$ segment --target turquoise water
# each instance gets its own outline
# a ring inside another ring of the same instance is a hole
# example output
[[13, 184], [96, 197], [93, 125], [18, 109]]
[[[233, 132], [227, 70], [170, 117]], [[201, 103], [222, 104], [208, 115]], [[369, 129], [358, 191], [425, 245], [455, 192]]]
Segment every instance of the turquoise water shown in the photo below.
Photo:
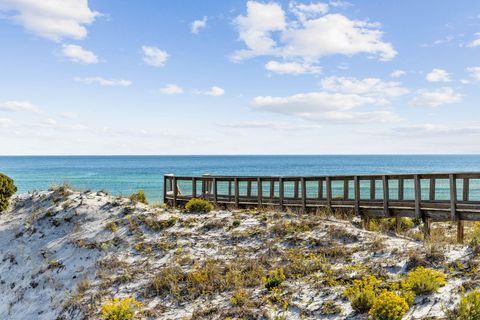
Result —
[[[480, 155], [411, 155], [393, 156], [389, 155], [369, 156], [348, 155], [344, 156], [313, 156], [96, 156], [0, 157], [0, 170], [13, 178], [20, 192], [45, 189], [55, 184], [68, 183], [79, 189], [106, 190], [116, 195], [126, 195], [143, 188], [151, 201], [160, 201], [163, 193], [163, 174], [172, 173], [178, 175], [201, 175], [207, 173], [215, 175], [328, 175], [361, 174], [420, 173], [447, 172], [480, 172]], [[476, 195], [478, 182], [474, 182], [472, 188]]]

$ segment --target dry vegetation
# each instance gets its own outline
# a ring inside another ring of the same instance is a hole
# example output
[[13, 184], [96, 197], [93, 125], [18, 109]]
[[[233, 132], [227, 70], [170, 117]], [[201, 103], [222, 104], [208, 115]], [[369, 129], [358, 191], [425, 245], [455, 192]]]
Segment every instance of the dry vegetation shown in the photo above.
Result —
[[[368, 317], [380, 319], [432, 319], [448, 316], [453, 319], [464, 309], [452, 310], [462, 296], [479, 287], [479, 259], [480, 227], [475, 224], [466, 224], [467, 245], [454, 244], [455, 229], [451, 223], [434, 223], [430, 243], [421, 243], [421, 221], [403, 220], [401, 234], [395, 234], [393, 221], [371, 221], [367, 227], [372, 231], [363, 230], [358, 219], [341, 220], [352, 215], [346, 212], [303, 215], [291, 211], [247, 210], [214, 211], [201, 213], [189, 212], [147, 205], [137, 199], [115, 198], [100, 192], [73, 192], [66, 187], [53, 190], [15, 198], [11, 209], [3, 217], [0, 239], [10, 246], [2, 249], [2, 304], [7, 305], [0, 312], [0, 318], [21, 319], [26, 313], [19, 313], [23, 306], [33, 303], [28, 298], [30, 291], [34, 296], [47, 295], [49, 303], [38, 303], [30, 314], [42, 312], [46, 319], [107, 319], [106, 315], [125, 314], [137, 319], [364, 319]], [[35, 240], [37, 247], [29, 253], [18, 252], [13, 246]], [[28, 253], [38, 261], [43, 261], [41, 267], [15, 267], [28, 259]], [[28, 280], [14, 280], [14, 275]], [[400, 304], [401, 309], [390, 310]], [[393, 316], [385, 318], [392, 311]]]

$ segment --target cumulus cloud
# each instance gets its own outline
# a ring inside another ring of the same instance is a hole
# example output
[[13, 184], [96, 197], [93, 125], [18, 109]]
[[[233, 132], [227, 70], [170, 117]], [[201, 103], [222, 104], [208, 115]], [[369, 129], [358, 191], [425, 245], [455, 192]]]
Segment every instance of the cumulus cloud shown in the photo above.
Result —
[[94, 64], [99, 62], [99, 60], [97, 56], [91, 51], [86, 50], [81, 47], [82, 46], [69, 44], [64, 44], [62, 47], [62, 55], [67, 58], [74, 62], [85, 64]]
[[0, 2], [0, 12], [3, 12], [9, 18], [16, 23], [22, 25], [27, 31], [49, 39], [55, 41], [59, 41], [66, 38], [81, 39], [87, 37], [87, 31], [86, 26], [94, 22], [95, 18], [101, 14], [90, 9], [87, 0], [50, 0], [46, 1], [30, 0], [4, 0]]
[[361, 79], [341, 77], [328, 77], [320, 80], [321, 91], [301, 93], [288, 96], [257, 96], [251, 102], [253, 109], [295, 116], [303, 119], [317, 121], [330, 121], [344, 123], [388, 122], [400, 120], [398, 116], [392, 112], [387, 110], [357, 110], [361, 107], [382, 107], [389, 104], [391, 98], [397, 97], [405, 94], [409, 91], [396, 82], [386, 82], [376, 78], [371, 78]]
[[194, 20], [191, 25], [191, 32], [194, 34], [198, 34], [200, 30], [206, 27], [208, 18], [206, 17], [208, 16], [204, 16], [203, 19], [199, 20]]
[[250, 57], [271, 55], [293, 60], [297, 59], [309, 63], [316, 62], [323, 56], [338, 54], [350, 56], [361, 53], [378, 56], [382, 60], [391, 60], [397, 53], [390, 43], [382, 41], [383, 34], [378, 23], [374, 23], [358, 20], [352, 20], [341, 14], [325, 14], [329, 7], [324, 4], [291, 4], [290, 9], [294, 16], [290, 19], [281, 6], [274, 2], [266, 3], [247, 1], [247, 15], [240, 15], [233, 20], [239, 35], [239, 39], [244, 42], [247, 48], [235, 52], [232, 56], [233, 61], [239, 61]]
[[318, 74], [322, 71], [321, 67], [306, 63], [292, 62], [286, 62], [270, 61], [265, 65], [265, 69], [272, 72], [282, 74], [295, 74], [293, 75], [302, 74]]
[[480, 67], [470, 67], [466, 69], [470, 76], [474, 81], [480, 81]]
[[168, 85], [164, 87], [159, 89], [160, 93], [170, 95], [181, 94], [184, 92], [182, 88], [179, 86], [175, 84], [168, 84]]
[[40, 112], [40, 108], [32, 104], [31, 102], [27, 101], [6, 101], [4, 102], [0, 102], [0, 111], [15, 112], [25, 112], [38, 113]]
[[399, 78], [406, 75], [406, 72], [402, 70], [394, 70], [390, 75], [390, 77], [395, 78]]
[[0, 118], [0, 128], [4, 128], [9, 127], [13, 125], [13, 121], [11, 119], [5, 118]]
[[426, 77], [427, 81], [432, 82], [449, 82], [450, 80], [450, 75], [447, 71], [442, 69], [434, 68], [431, 72], [426, 75]]
[[447, 87], [443, 87], [435, 90], [419, 90], [416, 97], [410, 101], [410, 105], [416, 106], [437, 107], [442, 105], [458, 103], [462, 101], [463, 96], [457, 93], [451, 88]]
[[209, 90], [203, 91], [199, 90], [195, 90], [194, 93], [197, 94], [212, 96], [218, 97], [223, 95], [225, 94], [225, 90], [223, 88], [216, 86], [212, 86]]
[[103, 86], [116, 86], [127, 87], [131, 85], [132, 83], [131, 81], [122, 79], [107, 79], [100, 77], [76, 77], [75, 76], [74, 81], [81, 82], [87, 84], [97, 84]]
[[467, 46], [470, 47], [476, 47], [480, 46], [480, 33], [476, 33], [475, 36], [478, 38], [470, 42]]
[[158, 67], [163, 67], [166, 63], [167, 58], [168, 60], [169, 55], [167, 52], [160, 49], [156, 47], [148, 46], [142, 46], [143, 60], [146, 63], [153, 66]]
[[244, 122], [230, 123], [221, 123], [217, 126], [233, 129], [266, 129], [282, 131], [291, 131], [313, 129], [319, 128], [322, 126], [316, 125], [294, 124], [281, 122], [265, 121], [242, 121]]

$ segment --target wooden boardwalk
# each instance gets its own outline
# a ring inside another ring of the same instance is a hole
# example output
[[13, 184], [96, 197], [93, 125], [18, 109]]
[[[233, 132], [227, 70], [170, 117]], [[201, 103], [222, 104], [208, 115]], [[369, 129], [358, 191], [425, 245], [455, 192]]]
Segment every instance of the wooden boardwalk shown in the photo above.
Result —
[[428, 237], [430, 233], [430, 222], [435, 221], [456, 221], [458, 225], [458, 240], [463, 242], [463, 221], [480, 221], [480, 173], [436, 173], [430, 174], [353, 175], [345, 176], [257, 176], [220, 176], [206, 175], [195, 177], [164, 175], [164, 202], [172, 207], [183, 206], [192, 198], [203, 198], [218, 206], [239, 208], [247, 207], [296, 208], [304, 212], [320, 209], [331, 210], [345, 208], [353, 210], [355, 214], [366, 220], [370, 218], [398, 218], [402, 217], [419, 218], [423, 219], [425, 236]]

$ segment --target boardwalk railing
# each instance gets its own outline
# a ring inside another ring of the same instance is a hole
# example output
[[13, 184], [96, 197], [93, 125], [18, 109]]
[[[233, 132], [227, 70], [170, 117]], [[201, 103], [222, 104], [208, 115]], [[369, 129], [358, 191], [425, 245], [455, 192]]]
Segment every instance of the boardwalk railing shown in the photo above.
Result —
[[359, 216], [365, 219], [376, 218], [406, 217], [423, 219], [426, 237], [430, 234], [430, 221], [458, 221], [458, 239], [463, 242], [463, 220], [480, 221], [480, 173], [437, 173], [430, 174], [353, 175], [345, 176], [307, 176], [303, 177], [291, 176], [285, 177], [263, 176], [220, 176], [206, 175], [195, 177], [164, 175], [164, 202], [172, 207], [183, 206], [192, 198], [203, 198], [219, 206], [246, 207], [256, 207], [297, 208], [305, 212], [321, 208], [331, 209], [350, 208]]

